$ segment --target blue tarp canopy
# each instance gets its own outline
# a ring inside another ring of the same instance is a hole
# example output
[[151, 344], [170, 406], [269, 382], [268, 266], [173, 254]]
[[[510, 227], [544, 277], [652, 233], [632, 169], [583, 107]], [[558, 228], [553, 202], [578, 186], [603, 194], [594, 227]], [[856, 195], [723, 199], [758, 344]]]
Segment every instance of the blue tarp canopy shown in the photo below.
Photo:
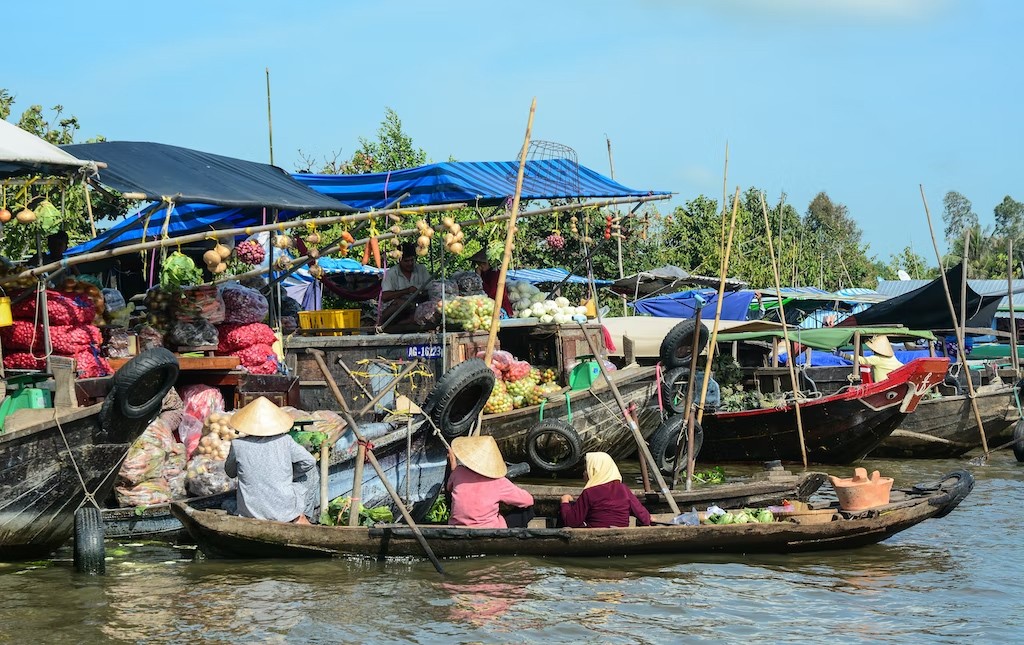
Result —
[[[557, 268], [546, 268], [542, 269], [528, 269], [508, 270], [506, 279], [511, 280], [525, 281], [533, 283], [557, 283], [562, 282], [568, 275], [567, 283], [589, 283], [588, 278], [584, 276], [570, 275], [565, 269]], [[612, 281], [595, 278], [594, 283], [598, 285], [610, 284]]]
[[[713, 290], [691, 290], [672, 294], [639, 300], [631, 304], [638, 313], [659, 317], [690, 318], [695, 316], [696, 302], [695, 295], [699, 294], [706, 302], [704, 306], [705, 314], [712, 317], [717, 305], [717, 292]], [[721, 320], [747, 320], [750, 304], [754, 297], [754, 291], [745, 290], [734, 292], [725, 292], [722, 304]]]
[[[447, 162], [385, 173], [354, 175], [331, 175], [295, 174], [291, 176], [298, 182], [338, 204], [334, 210], [345, 211], [345, 204], [361, 210], [382, 209], [403, 194], [410, 193], [400, 204], [410, 207], [465, 202], [481, 206], [502, 205], [514, 195], [518, 162]], [[588, 168], [563, 159], [527, 161], [521, 198], [523, 201], [557, 199], [634, 197], [669, 193], [630, 189]], [[204, 231], [257, 225], [265, 222], [266, 214], [262, 208], [228, 208], [203, 204], [177, 204], [172, 211], [168, 225], [168, 235], [177, 236]], [[69, 255], [134, 243], [158, 237], [165, 218], [165, 209], [149, 215], [159, 205], [150, 205], [90, 241], [69, 250]], [[296, 213], [285, 211], [279, 214], [280, 220], [294, 217]]]

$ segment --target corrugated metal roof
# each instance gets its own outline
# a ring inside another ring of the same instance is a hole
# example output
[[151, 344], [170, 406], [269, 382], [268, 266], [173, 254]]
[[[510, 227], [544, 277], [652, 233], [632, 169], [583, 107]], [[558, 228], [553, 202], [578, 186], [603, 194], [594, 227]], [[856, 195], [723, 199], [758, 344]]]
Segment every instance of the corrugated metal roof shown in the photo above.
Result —
[[[897, 296], [922, 287], [932, 282], [931, 280], [880, 280], [878, 282], [877, 292], [890, 297]], [[1007, 292], [1007, 280], [988, 280], [968, 279], [968, 285], [979, 295], [992, 295]], [[1015, 293], [1024, 291], [1024, 280], [1013, 280], [1013, 288]]]

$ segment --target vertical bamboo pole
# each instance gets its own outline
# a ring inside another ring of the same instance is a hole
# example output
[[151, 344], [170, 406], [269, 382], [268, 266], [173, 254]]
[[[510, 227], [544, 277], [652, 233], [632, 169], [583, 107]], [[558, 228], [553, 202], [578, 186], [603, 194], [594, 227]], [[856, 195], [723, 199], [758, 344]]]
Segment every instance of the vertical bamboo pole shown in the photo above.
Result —
[[787, 349], [787, 365], [789, 369], [794, 395], [794, 407], [796, 418], [799, 442], [804, 469], [808, 466], [807, 452], [802, 422], [800, 403], [800, 390], [796, 375], [794, 346], [790, 342], [790, 338], [786, 319], [781, 291], [781, 278], [775, 254], [772, 236], [766, 203], [762, 193], [761, 203], [766, 231], [767, 242], [773, 271], [776, 289], [779, 296], [779, 316], [783, 323], [783, 336]]
[[[963, 362], [963, 366], [966, 367], [966, 361], [964, 355], [964, 335], [953, 304], [946, 274], [943, 268], [942, 258], [938, 246], [930, 216], [930, 212], [922, 184], [919, 185], [933, 247], [941, 273], [945, 295], [960, 350], [960, 358]], [[984, 453], [982, 460], [988, 460], [989, 450], [982, 420], [975, 396], [973, 383], [968, 372], [967, 379], [968, 393], [980, 436]], [[966, 276], [966, 261], [961, 268]], [[965, 318], [963, 309], [960, 314]]]
[[96, 238], [97, 234], [90, 193], [87, 182], [84, 178], [82, 182], [82, 187], [85, 199], [87, 212], [90, 224], [92, 237]]
[[1010, 312], [1010, 323], [1009, 327], [1010, 331], [1011, 365], [1015, 374], [1015, 378], [1019, 371], [1019, 361], [1017, 345], [1016, 319], [1013, 298], [1013, 272], [1013, 239], [1008, 240], [1007, 260], [1008, 282], [1008, 301]]
[[[619, 279], [624, 278], [624, 272], [622, 254], [622, 239], [621, 235], [622, 227], [618, 209], [616, 207], [615, 216], [618, 220], [618, 231], [619, 235], [616, 237], [617, 257], [617, 264]], [[606, 140], [610, 171], [610, 177], [613, 181], [615, 178], [614, 164], [610, 139], [606, 133]], [[623, 316], [628, 315], [627, 300], [625, 295], [620, 295], [622, 307]], [[595, 308], [597, 304], [595, 297]]]
[[739, 205], [738, 197], [741, 189], [737, 186], [735, 192], [730, 224], [720, 272], [720, 281], [715, 315], [707, 351], [707, 358], [698, 405], [697, 424], [703, 421], [703, 409], [709, 384], [713, 360], [717, 341], [717, 337], [724, 297], [725, 285], [735, 228], [736, 219]]
[[269, 161], [270, 165], [274, 165], [272, 129], [271, 106], [270, 75], [269, 74], [269, 67], [265, 67], [266, 83], [267, 104], [268, 126], [269, 154]]
[[505, 283], [514, 240], [515, 227], [520, 201], [526, 161], [531, 135], [532, 126], [536, 108], [536, 98], [534, 97], [531, 104], [526, 131], [520, 156], [520, 161], [510, 215], [507, 225], [505, 244], [495, 297], [496, 305], [492, 314], [488, 339], [485, 350], [484, 360], [489, 366], [494, 349], [499, 324], [500, 312], [500, 303], [502, 302], [505, 290]]

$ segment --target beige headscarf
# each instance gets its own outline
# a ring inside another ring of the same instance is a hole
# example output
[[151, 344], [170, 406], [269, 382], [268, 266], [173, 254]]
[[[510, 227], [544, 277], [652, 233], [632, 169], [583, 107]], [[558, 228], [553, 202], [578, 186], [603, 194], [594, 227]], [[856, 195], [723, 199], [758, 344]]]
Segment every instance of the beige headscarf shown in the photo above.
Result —
[[601, 452], [591, 452], [586, 454], [585, 459], [586, 470], [588, 479], [584, 489], [604, 484], [613, 481], [622, 481], [621, 475], [614, 461], [607, 453]]

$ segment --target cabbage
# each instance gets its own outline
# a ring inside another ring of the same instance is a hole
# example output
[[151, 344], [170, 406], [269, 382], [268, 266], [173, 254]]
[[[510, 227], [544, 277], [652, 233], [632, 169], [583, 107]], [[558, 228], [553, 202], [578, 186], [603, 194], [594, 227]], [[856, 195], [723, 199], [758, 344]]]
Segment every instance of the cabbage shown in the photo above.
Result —
[[554, 303], [560, 308], [562, 308], [570, 306], [570, 301], [566, 298], [561, 296], [554, 299]]
[[535, 316], [542, 316], [545, 312], [544, 304], [540, 302], [536, 302], [532, 305], [531, 310]]
[[533, 313], [531, 309], [525, 309], [521, 311], [520, 311], [518, 315], [519, 318], [528, 318], [532, 317]]
[[550, 314], [544, 314], [540, 316], [540, 322], [543, 323], [551, 323], [553, 320], [553, 316]]
[[175, 250], [162, 264], [160, 277], [161, 287], [177, 287], [194, 285], [202, 282], [202, 274], [190, 257]]

